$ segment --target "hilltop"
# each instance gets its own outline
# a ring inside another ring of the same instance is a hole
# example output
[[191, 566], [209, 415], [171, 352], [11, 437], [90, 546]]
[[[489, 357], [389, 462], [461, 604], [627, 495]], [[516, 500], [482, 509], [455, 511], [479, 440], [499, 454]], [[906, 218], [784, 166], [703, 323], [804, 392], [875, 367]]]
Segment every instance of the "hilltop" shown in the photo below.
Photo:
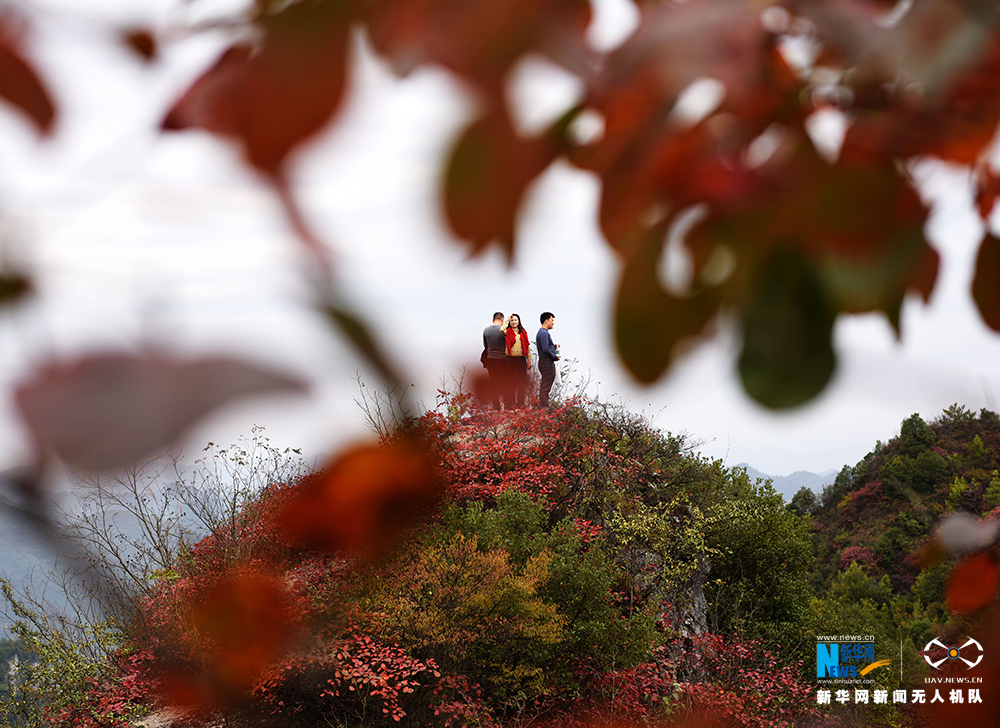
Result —
[[[550, 412], [533, 409], [499, 413], [476, 411], [464, 395], [446, 395], [435, 410], [402, 423], [379, 444], [356, 448], [306, 479], [269, 483], [230, 519], [177, 557], [140, 603], [140, 629], [126, 628], [91, 685], [56, 701], [36, 695], [31, 709], [57, 715], [54, 725], [106, 724], [193, 694], [206, 721], [221, 710], [236, 725], [278, 720], [281, 725], [517, 725], [531, 721], [557, 726], [610, 714], [643, 722], [719, 709], [760, 727], [816, 714], [801, 660], [780, 654], [776, 645], [801, 641], [811, 558], [807, 526], [768, 485], [755, 485], [745, 472], [696, 455], [683, 438], [656, 431], [634, 414], [598, 403], [574, 401]], [[399, 517], [424, 507], [422, 519], [398, 531]], [[749, 677], [765, 667], [772, 671], [766, 683]]]
[[900, 668], [873, 672], [873, 689], [890, 691], [922, 679], [928, 669], [918, 653], [929, 638], [975, 629], [975, 621], [949, 612], [943, 593], [951, 562], [919, 564], [934, 519], [957, 509], [990, 515], [1000, 499], [1000, 417], [953, 407], [929, 424], [915, 415], [902, 423], [901, 434], [846, 468], [819, 495], [803, 487], [787, 505], [771, 485], [696, 453], [683, 437], [661, 432], [622, 408], [577, 399], [551, 411], [483, 412], [465, 394], [443, 394], [437, 408], [382, 432], [381, 442], [354, 447], [315, 473], [263, 480], [198, 542], [180, 545], [168, 564], [145, 577], [132, 622], [107, 621], [89, 630], [105, 641], [97, 659], [52, 647], [66, 636], [26, 625], [19, 635], [42, 661], [25, 669], [15, 709], [33, 726], [125, 726], [149, 710], [183, 707], [186, 725], [207, 725], [224, 717], [228, 725], [582, 726], [613, 717], [619, 725], [680, 724], [706, 718], [744, 727], [826, 725], [917, 726], [921, 706], [880, 704], [860, 712], [849, 705], [817, 706], [814, 647], [817, 634], [871, 634], [879, 655], [903, 653]]

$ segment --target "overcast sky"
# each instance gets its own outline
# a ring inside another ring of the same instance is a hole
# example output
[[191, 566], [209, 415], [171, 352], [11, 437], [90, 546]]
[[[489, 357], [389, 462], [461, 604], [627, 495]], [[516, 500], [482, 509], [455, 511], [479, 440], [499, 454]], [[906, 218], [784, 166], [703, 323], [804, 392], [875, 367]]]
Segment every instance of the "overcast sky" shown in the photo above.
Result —
[[[296, 184], [308, 216], [332, 248], [351, 297], [402, 358], [419, 398], [432, 403], [435, 388], [478, 360], [482, 330], [496, 309], [520, 313], [533, 331], [542, 309], [556, 312], [555, 340], [600, 397], [620, 397], [664, 429], [690, 433], [705, 454], [781, 476], [800, 469], [823, 471], [855, 463], [914, 411], [930, 420], [955, 401], [974, 409], [997, 406], [999, 339], [981, 324], [968, 292], [973, 260], [983, 228], [970, 209], [967, 173], [928, 163], [921, 168], [922, 192], [934, 205], [927, 232], [944, 261], [930, 308], [913, 299], [904, 306], [902, 343], [880, 315], [841, 318], [835, 332], [840, 365], [833, 383], [814, 404], [788, 415], [765, 412], [744, 396], [732, 371], [737, 342], [727, 324], [654, 388], [635, 387], [621, 370], [611, 344], [610, 312], [617, 267], [595, 224], [599, 187], [592, 176], [559, 164], [542, 176], [522, 217], [517, 262], [512, 270], [494, 253], [469, 262], [438, 216], [438, 171], [449, 142], [473, 109], [461, 90], [443, 71], [423, 70], [401, 81], [359, 47], [354, 89], [338, 125], [306, 149], [296, 168]], [[0, 109], [0, 254], [28, 266], [38, 277], [38, 296], [15, 312], [0, 312], [0, 379], [6, 391], [35, 364], [49, 357], [96, 349], [160, 346], [185, 354], [230, 353], [298, 372], [313, 384], [309, 398], [251, 402], [212, 418], [191, 434], [188, 449], [197, 450], [208, 440], [226, 443], [260, 423], [276, 443], [318, 454], [365, 433], [363, 417], [354, 403], [357, 362], [309, 308], [297, 246], [271, 193], [241, 163], [237, 149], [199, 132], [160, 136], [157, 124], [178, 94], [213, 61], [228, 39], [220, 32], [169, 43], [161, 62], [146, 68], [115, 44], [113, 23], [148, 22], [161, 29], [197, 20], [240, 3], [95, 1], [82, 12], [76, 2], [51, 0], [27, 6], [36, 19], [33, 52], [62, 111], [55, 137], [42, 143], [19, 117]], [[539, 123], [571, 102], [579, 84], [539, 62], [529, 62], [514, 87], [527, 125]], [[594, 42], [608, 48], [628, 33], [635, 19], [629, 0], [600, 0]], [[1, 466], [13, 465], [26, 455], [24, 440], [9, 407], [0, 401]]]

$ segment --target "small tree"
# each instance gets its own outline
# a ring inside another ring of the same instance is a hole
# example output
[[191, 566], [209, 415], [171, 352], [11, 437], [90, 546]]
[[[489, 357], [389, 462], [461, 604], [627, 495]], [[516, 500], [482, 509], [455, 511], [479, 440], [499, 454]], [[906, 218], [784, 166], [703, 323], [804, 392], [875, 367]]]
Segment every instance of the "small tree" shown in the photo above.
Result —
[[933, 429], [923, 421], [919, 414], [915, 413], [901, 423], [899, 451], [908, 458], [914, 458], [931, 447], [937, 441], [937, 436]]
[[[15, 673], [10, 677], [7, 694], [0, 697], [0, 716], [21, 725], [34, 726], [49, 725], [60, 716], [67, 718], [65, 725], [83, 725], [83, 720], [69, 719], [79, 707], [87, 704], [90, 691], [100, 679], [108, 656], [121, 647], [124, 635], [119, 624], [112, 619], [81, 621], [50, 613], [45, 604], [29, 594], [18, 594], [7, 580], [0, 578], [0, 589], [14, 620], [11, 630], [20, 647], [31, 654], [33, 658], [19, 661]], [[87, 716], [110, 719], [115, 716]]]
[[796, 492], [788, 506], [790, 510], [798, 515], [809, 515], [815, 512], [819, 507], [819, 500], [814, 491], [807, 486], [803, 486]]

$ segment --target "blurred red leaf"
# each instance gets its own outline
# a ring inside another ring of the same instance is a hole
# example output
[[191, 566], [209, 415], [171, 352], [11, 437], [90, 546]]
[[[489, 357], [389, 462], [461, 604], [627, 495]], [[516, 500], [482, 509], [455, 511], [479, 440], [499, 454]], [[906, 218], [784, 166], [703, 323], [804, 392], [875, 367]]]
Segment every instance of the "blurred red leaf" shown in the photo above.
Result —
[[308, 547], [331, 551], [369, 552], [382, 550], [392, 544], [405, 528], [415, 521], [427, 507], [436, 502], [442, 491], [442, 485], [425, 453], [404, 441], [386, 445], [363, 444], [350, 448], [340, 454], [327, 466], [304, 482], [279, 516], [278, 521], [282, 530], [290, 540]]
[[[852, 79], [875, 86], [892, 83], [900, 86], [918, 87], [929, 97], [938, 97], [954, 76], [980, 56], [989, 35], [983, 31], [996, 23], [996, 6], [989, 2], [972, 1], [914, 3], [904, 8], [890, 1], [894, 8], [887, 8], [882, 0], [839, 0], [835, 2], [807, 2], [795, 4], [795, 9], [809, 20], [814, 39], [822, 45], [820, 63], [830, 66], [832, 61], [845, 70], [849, 69]], [[895, 13], [895, 22], [885, 22]]]
[[517, 213], [528, 186], [557, 156], [559, 149], [555, 140], [548, 136], [536, 139], [519, 138], [503, 109], [496, 109], [467, 128], [453, 149], [447, 165], [444, 182], [444, 196], [446, 217], [455, 233], [471, 244], [473, 254], [479, 254], [494, 242], [504, 250], [509, 260], [513, 257]]
[[947, 555], [956, 556], [984, 549], [996, 543], [1000, 529], [1000, 525], [993, 521], [978, 518], [968, 513], [954, 512], [942, 518], [939, 524], [934, 528], [932, 541], [927, 545], [937, 544]]
[[940, 93], [919, 95], [909, 91], [885, 98], [879, 93], [870, 107], [865, 109], [864, 96], [860, 95], [854, 120], [844, 139], [842, 154], [851, 157], [906, 157], [930, 155], [961, 164], [972, 164], [977, 161], [995, 135], [1000, 116], [1000, 34], [994, 33], [989, 36], [981, 53], [973, 57], [973, 62], [948, 74], [947, 83]]
[[829, 165], [815, 154], [811, 144], [804, 143], [793, 163], [785, 171], [788, 176], [783, 216], [787, 216], [788, 233], [794, 226], [803, 232], [800, 236], [802, 248], [820, 254], [832, 254], [862, 259], [879, 259], [885, 251], [901, 245], [909, 246], [910, 238], [922, 243], [922, 229], [927, 212], [908, 179], [900, 173], [896, 165], [887, 160], [874, 163], [854, 163], [846, 160], [836, 165]]
[[257, 22], [264, 35], [259, 47], [240, 43], [228, 49], [213, 67], [198, 79], [168, 113], [161, 126], [168, 131], [197, 127], [216, 134], [234, 137], [242, 142], [248, 161], [258, 169], [273, 174], [278, 173], [287, 155], [298, 145], [322, 129], [334, 116], [340, 105], [346, 84], [348, 44], [351, 18], [345, 13], [345, 4], [334, 2], [293, 4], [276, 15], [266, 15]]
[[[601, 140], [570, 152], [572, 162], [601, 176], [604, 183], [601, 204], [601, 228], [613, 248], [627, 256], [655, 218], [657, 208], [677, 209], [700, 203], [731, 210], [743, 207], [767, 193], [768, 177], [749, 167], [744, 158], [746, 147], [772, 124], [800, 121], [803, 113], [797, 94], [802, 86], [774, 48], [773, 38], [761, 27], [758, 10], [742, 2], [726, 0], [722, 2], [677, 4], [650, 4], [643, 7], [644, 20], [638, 32], [609, 57], [606, 67], [593, 81], [587, 106], [599, 112], [606, 122]], [[677, 114], [678, 99], [693, 82], [710, 77], [726, 87], [720, 107], [696, 125]]]
[[921, 569], [929, 569], [939, 563], [948, 557], [948, 552], [938, 539], [930, 539], [920, 550], [917, 556], [917, 562]]
[[649, 221], [655, 219], [659, 208], [677, 209], [702, 202], [723, 207], [745, 206], [765, 195], [770, 185], [767, 178], [743, 166], [739, 159], [740, 149], [726, 151], [728, 141], [715, 135], [709, 125], [700, 124], [690, 129], [664, 133], [641, 155], [635, 148], [620, 162], [605, 171], [600, 210], [600, 223], [605, 236], [615, 250], [627, 257], [639, 240], [645, 237]]
[[984, 221], [988, 219], [994, 207], [996, 198], [1000, 193], [1000, 177], [993, 170], [989, 163], [984, 162], [977, 167], [975, 175], [975, 193], [977, 210]]
[[976, 270], [972, 286], [972, 293], [980, 314], [987, 325], [995, 331], [1000, 331], [1000, 241], [991, 234], [987, 233], [981, 243], [976, 262]]
[[32, 290], [32, 283], [30, 279], [23, 275], [15, 273], [0, 273], [0, 305], [7, 304], [19, 300], [26, 295]]
[[531, 51], [537, 51], [573, 70], [581, 70], [581, 60], [584, 55], [584, 34], [590, 21], [590, 4], [584, 0], [508, 0], [504, 2], [489, 0], [385, 0], [373, 4], [368, 13], [369, 33], [376, 48], [391, 61], [397, 70], [404, 73], [423, 62], [436, 62], [462, 75], [474, 79], [492, 98], [499, 98], [508, 72], [521, 56]]
[[[936, 673], [937, 677], [979, 686], [980, 702], [946, 702], [930, 700], [927, 704], [914, 706], [919, 726], [960, 726], [964, 728], [994, 728], [1000, 724], [1000, 696], [990, 687], [1000, 681], [1000, 608], [994, 603], [989, 605], [972, 620], [965, 620], [967, 635], [977, 640], [982, 646], [982, 661], [972, 669], [960, 660], [950, 660]], [[962, 646], [964, 638], [955, 646]]]
[[[672, 184], [680, 200], [691, 191], [682, 188], [692, 178], [700, 196], [713, 202], [706, 217], [688, 232], [683, 241], [692, 261], [692, 289], [682, 294], [661, 289], [657, 272], [667, 223], [661, 223], [638, 243], [620, 244], [629, 237], [622, 233], [617, 247], [627, 257], [617, 299], [616, 340], [625, 365], [642, 382], [654, 381], [669, 364], [679, 342], [701, 331], [723, 304], [737, 312], [743, 325], [744, 347], [739, 366], [748, 392], [769, 407], [789, 407], [807, 400], [823, 389], [833, 370], [832, 325], [838, 312], [883, 311], [895, 326], [906, 291], [915, 290], [927, 300], [937, 275], [937, 254], [922, 237], [926, 210], [909, 182], [890, 160], [848, 160], [833, 166], [819, 157], [806, 139], [787, 132], [781, 157], [746, 172], [746, 180], [757, 179], [759, 183], [726, 185], [740, 175], [718, 164], [720, 173], [713, 178], [707, 160], [682, 149], [662, 168], [674, 170], [673, 182], [665, 175], [661, 190]], [[720, 257], [730, 260], [728, 273], [719, 282], [711, 264]], [[694, 130], [673, 138], [702, 144], [704, 136]], [[620, 193], [621, 210], [639, 211], [627, 194]], [[645, 203], [652, 199], [639, 184], [635, 197]], [[632, 222], [632, 239], [642, 223]]]
[[31, 63], [26, 59], [20, 46], [19, 37], [23, 23], [10, 9], [6, 8], [0, 11], [0, 97], [21, 110], [38, 128], [41, 133], [50, 132], [55, 119], [56, 111], [54, 103], [49, 92]]
[[[642, 7], [643, 18], [637, 32], [612, 54], [604, 72], [595, 82], [597, 105], [607, 111], [609, 135], [613, 136], [638, 121], [643, 125], [658, 120], [662, 125], [680, 93], [696, 80], [709, 77], [725, 85], [726, 94], [722, 108], [745, 122], [756, 121], [761, 132], [772, 121], [774, 112], [783, 105], [789, 90], [797, 81], [774, 51], [773, 37], [762, 26], [759, 6], [739, 0], [716, 0], [683, 4], [649, 3]], [[637, 98], [627, 87], [635, 84], [644, 86], [650, 94], [646, 99]]]
[[280, 373], [236, 360], [218, 358], [182, 361], [159, 355], [112, 354], [89, 355], [77, 360], [48, 364], [18, 386], [15, 395], [17, 408], [39, 446], [53, 451], [68, 465], [95, 471], [124, 467], [171, 444], [203, 416], [235, 399], [251, 395], [305, 391], [303, 382]]
[[164, 704], [185, 712], [192, 713], [215, 709], [229, 700], [230, 696], [223, 696], [211, 685], [204, 675], [192, 670], [187, 670], [171, 667], [163, 670], [158, 677], [160, 689], [159, 696]]
[[721, 302], [720, 296], [712, 289], [699, 289], [686, 296], [676, 296], [664, 289], [659, 282], [658, 273], [668, 224], [664, 223], [652, 229], [626, 262], [619, 282], [615, 314], [615, 335], [618, 352], [629, 371], [641, 382], [651, 383], [661, 376], [678, 352], [677, 347], [684, 341], [701, 333], [716, 314]]
[[489, 377], [488, 372], [484, 370], [477, 369], [472, 371], [468, 378], [468, 389], [472, 394], [474, 399], [481, 407], [485, 408], [489, 407], [494, 395], [494, 388], [491, 384]]
[[696, 260], [705, 260], [719, 243], [733, 247], [741, 261], [737, 277], [745, 279], [744, 290], [752, 290], [753, 278], [747, 275], [777, 247], [795, 248], [811, 265], [816, 267], [834, 310], [849, 312], [884, 311], [891, 321], [897, 321], [899, 307], [907, 290], [916, 290], [927, 300], [936, 278], [937, 254], [924, 240], [923, 227], [927, 212], [910, 183], [891, 160], [844, 160], [833, 166], [821, 159], [808, 141], [800, 140], [797, 150], [786, 161], [767, 171], [771, 178], [768, 194], [758, 197], [743, 210], [713, 215], [693, 230], [688, 240]]
[[136, 28], [122, 32], [122, 40], [128, 48], [138, 55], [143, 60], [147, 62], [154, 60], [158, 54], [158, 45], [155, 37], [153, 33], [146, 29]]
[[262, 674], [298, 643], [302, 629], [298, 608], [281, 578], [259, 571], [249, 570], [220, 575], [196, 593], [185, 611], [186, 636], [164, 652], [162, 663], [157, 666], [155, 683], [161, 702], [172, 708], [192, 714], [210, 712], [222, 709], [236, 709], [250, 697], [251, 691]]
[[961, 614], [967, 614], [977, 611], [992, 601], [996, 592], [1000, 570], [995, 556], [991, 551], [972, 556], [957, 564], [952, 573], [946, 588], [947, 604], [952, 611]]
[[832, 346], [832, 332], [835, 315], [816, 272], [801, 256], [790, 250], [776, 250], [759, 268], [743, 318], [743, 344], [738, 363], [740, 373], [746, 392], [765, 406], [776, 409], [798, 406], [817, 395], [830, 379], [835, 367], [835, 357]]
[[227, 577], [202, 597], [192, 612], [193, 625], [202, 638], [206, 654], [214, 676], [225, 686], [237, 691], [247, 689], [261, 673], [290, 647], [296, 635], [294, 616], [286, 590], [278, 579], [264, 574], [251, 572]]

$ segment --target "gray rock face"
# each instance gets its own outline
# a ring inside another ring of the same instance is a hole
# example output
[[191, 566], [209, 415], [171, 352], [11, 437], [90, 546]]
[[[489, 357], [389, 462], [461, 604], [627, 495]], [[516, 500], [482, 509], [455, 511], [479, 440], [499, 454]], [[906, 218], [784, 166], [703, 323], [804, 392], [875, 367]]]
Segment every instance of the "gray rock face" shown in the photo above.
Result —
[[672, 596], [663, 614], [664, 620], [669, 622], [680, 637], [687, 638], [693, 637], [703, 634], [708, 631], [707, 616], [707, 602], [704, 591], [704, 586], [711, 571], [711, 564], [706, 558], [700, 564], [685, 586]]

